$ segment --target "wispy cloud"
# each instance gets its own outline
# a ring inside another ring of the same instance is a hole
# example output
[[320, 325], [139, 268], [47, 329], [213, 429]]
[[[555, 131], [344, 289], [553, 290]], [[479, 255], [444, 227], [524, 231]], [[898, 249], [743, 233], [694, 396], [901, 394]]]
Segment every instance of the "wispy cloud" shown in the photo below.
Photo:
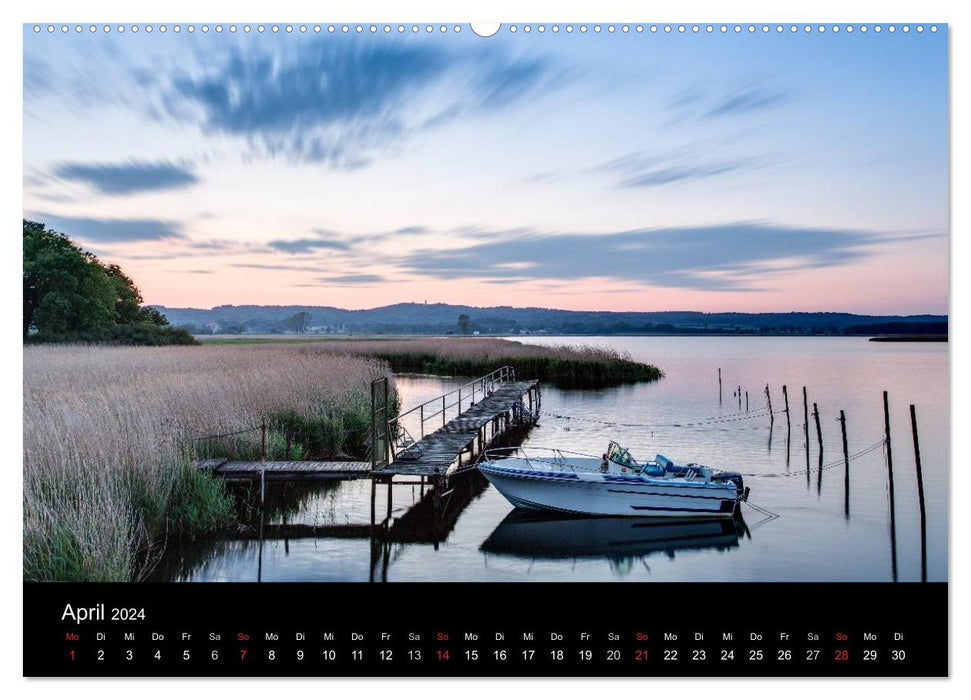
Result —
[[757, 112], [778, 106], [790, 99], [792, 93], [788, 90], [754, 80], [742, 84], [727, 88], [696, 85], [685, 88], [675, 95], [670, 104], [680, 120], [688, 118], [703, 119], [711, 119], [734, 116]]
[[713, 153], [711, 148], [696, 145], [660, 151], [639, 151], [630, 153], [599, 166], [598, 170], [616, 174], [619, 178], [615, 184], [622, 188], [657, 187], [681, 182], [702, 180], [755, 169], [766, 166], [770, 161], [762, 157], [745, 157]]
[[[788, 271], [844, 265], [874, 252], [878, 246], [891, 242], [883, 235], [865, 231], [786, 227], [757, 222], [744, 222], [716, 226], [648, 229], [598, 234], [535, 232], [528, 236], [493, 231], [492, 241], [451, 250], [423, 250], [402, 259], [401, 267], [409, 272], [444, 279], [467, 278], [473, 269], [493, 284], [501, 280], [586, 280], [603, 278], [669, 287], [709, 290], [755, 291], [768, 279]], [[521, 264], [509, 266], [511, 260]]]
[[158, 219], [109, 219], [74, 217], [64, 217], [42, 212], [31, 212], [24, 215], [29, 219], [46, 223], [48, 227], [75, 238], [98, 243], [120, 243], [182, 238], [181, 224], [175, 221]]
[[113, 164], [101, 163], [64, 163], [56, 167], [54, 171], [57, 176], [69, 180], [81, 182], [104, 194], [115, 195], [131, 194], [148, 191], [179, 189], [195, 184], [199, 179], [188, 167], [165, 161], [151, 162], [133, 160], [126, 162]]
[[328, 250], [347, 251], [351, 249], [351, 244], [347, 240], [339, 238], [330, 232], [324, 231], [318, 231], [316, 236], [289, 240], [275, 240], [268, 243], [269, 247], [277, 251], [294, 254], [307, 254], [321, 249]]
[[158, 116], [167, 115], [200, 125], [204, 130], [240, 137], [260, 152], [320, 163], [341, 169], [352, 169], [367, 165], [376, 153], [391, 149], [410, 136], [468, 114], [501, 109], [548, 85], [554, 74], [545, 60], [536, 58], [516, 59], [483, 50], [449, 53], [440, 44], [388, 41], [378, 42], [317, 38], [304, 42], [291, 52], [273, 53], [255, 46], [231, 51], [197, 70], [174, 73], [164, 83]]
[[386, 278], [380, 275], [372, 274], [348, 274], [346, 275], [341, 275], [316, 278], [321, 282], [327, 283], [342, 284], [376, 283], [386, 281]]

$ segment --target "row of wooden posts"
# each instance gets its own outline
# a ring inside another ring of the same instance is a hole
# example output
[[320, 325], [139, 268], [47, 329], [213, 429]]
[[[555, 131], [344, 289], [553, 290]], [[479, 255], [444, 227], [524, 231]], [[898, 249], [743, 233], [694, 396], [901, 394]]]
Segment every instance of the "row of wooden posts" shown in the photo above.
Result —
[[[896, 520], [893, 463], [888, 391], [883, 391], [884, 435], [887, 469], [893, 578], [897, 580], [896, 541]], [[921, 580], [926, 582], [927, 574], [926, 551], [926, 511], [918, 428], [915, 404], [909, 404], [916, 471], [920, 523], [921, 561]], [[841, 409], [839, 414], [844, 462], [844, 513], [849, 516], [850, 473], [845, 411]], [[807, 387], [802, 386], [804, 409], [804, 435], [806, 447], [806, 464], [807, 484], [810, 483], [809, 426], [809, 407]], [[814, 401], [812, 405], [818, 446], [819, 484], [821, 489], [821, 474], [823, 463], [823, 444], [818, 405]], [[791, 420], [787, 385], [782, 385], [787, 425], [787, 467], [789, 462], [789, 436], [791, 432]], [[767, 383], [765, 392], [772, 430], [775, 415], [772, 406], [770, 387]], [[718, 374], [720, 404], [722, 400], [722, 375], [719, 367]], [[735, 392], [741, 409], [742, 387], [738, 386]], [[745, 410], [749, 411], [748, 391], [745, 391]]]

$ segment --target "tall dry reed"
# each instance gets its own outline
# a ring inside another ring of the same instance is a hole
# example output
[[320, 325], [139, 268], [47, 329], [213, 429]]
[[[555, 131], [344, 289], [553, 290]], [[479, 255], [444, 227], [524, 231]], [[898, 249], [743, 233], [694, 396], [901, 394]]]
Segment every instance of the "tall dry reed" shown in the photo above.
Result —
[[234, 444], [257, 445], [261, 435], [252, 429], [264, 418], [282, 414], [325, 420], [327, 429], [351, 419], [358, 426], [370, 410], [369, 382], [390, 372], [384, 361], [332, 353], [306, 353], [298, 346], [175, 347], [153, 348], [65, 346], [41, 346], [24, 348], [24, 577], [30, 580], [133, 580], [145, 576], [166, 537], [221, 526], [231, 516], [231, 502], [221, 484], [195, 472], [190, 463], [201, 436], [237, 433]]

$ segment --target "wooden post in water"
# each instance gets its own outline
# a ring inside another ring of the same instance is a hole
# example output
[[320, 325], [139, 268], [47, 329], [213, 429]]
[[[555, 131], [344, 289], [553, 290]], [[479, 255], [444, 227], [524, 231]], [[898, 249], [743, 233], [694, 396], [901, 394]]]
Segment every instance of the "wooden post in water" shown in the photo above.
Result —
[[809, 473], [810, 467], [809, 444], [808, 404], [807, 390], [805, 386], [802, 389], [804, 401], [804, 429], [805, 445], [806, 461], [807, 483], [807, 489], [810, 482], [810, 477]]
[[738, 405], [740, 411], [741, 409], [741, 405], [742, 393], [740, 385], [739, 385], [737, 389]]
[[721, 368], [718, 368], [718, 372], [719, 394], [719, 402], [721, 405], [722, 401], [722, 383]]
[[823, 445], [821, 432], [821, 428], [818, 409], [817, 404], [814, 402], [813, 406], [814, 408], [813, 414], [815, 422], [816, 428], [819, 452], [820, 461], [821, 463], [823, 452]]
[[749, 395], [747, 389], [745, 392], [745, 409], [747, 413], [749, 410]]
[[845, 414], [844, 410], [840, 410], [840, 419], [842, 438], [842, 445], [844, 457], [844, 513], [846, 518], [849, 519], [850, 507], [850, 484], [849, 461], [847, 439]]
[[892, 550], [892, 569], [893, 581], [897, 581], [896, 537], [895, 524], [895, 506], [891, 438], [889, 412], [888, 391], [883, 391], [883, 400], [885, 424], [885, 442], [887, 458], [888, 476], [889, 507], [890, 511], [890, 530]]
[[915, 406], [911, 403], [910, 410], [914, 446], [920, 517], [921, 545], [921, 581], [926, 583], [927, 577], [926, 550], [926, 519], [925, 504], [921, 462]]
[[788, 471], [789, 466], [790, 456], [791, 430], [790, 412], [786, 385], [783, 385], [782, 389], [784, 398], [786, 419], [787, 419], [786, 457], [786, 466]]
[[774, 415], [772, 407], [771, 394], [770, 389], [767, 383], [765, 391], [767, 399], [769, 412], [770, 416], [770, 424], [774, 422]]

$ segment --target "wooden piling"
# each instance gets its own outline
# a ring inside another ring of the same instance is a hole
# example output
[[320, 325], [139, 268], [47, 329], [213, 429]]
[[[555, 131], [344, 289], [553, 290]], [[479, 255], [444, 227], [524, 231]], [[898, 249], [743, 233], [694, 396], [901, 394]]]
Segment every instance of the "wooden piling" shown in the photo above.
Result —
[[442, 487], [440, 470], [436, 466], [433, 476], [433, 505], [434, 517], [437, 524], [440, 519], [441, 515], [441, 493]]
[[721, 368], [718, 368], [718, 373], [719, 395], [719, 402], [721, 405], [722, 401], [722, 381]]
[[747, 413], [749, 410], [749, 395], [747, 389], [745, 392], [745, 409]]
[[789, 405], [788, 398], [787, 389], [786, 385], [783, 385], [782, 390], [784, 398], [785, 410], [786, 417], [787, 421], [787, 435], [791, 430], [791, 426]]
[[768, 408], [770, 417], [770, 424], [774, 423], [774, 414], [772, 406], [771, 394], [770, 389], [768, 384], [766, 384], [765, 392], [768, 404]]
[[804, 404], [804, 427], [805, 447], [806, 461], [807, 483], [807, 489], [810, 482], [810, 477], [809, 473], [810, 467], [809, 442], [808, 404], [808, 397], [805, 385], [802, 389]]
[[372, 478], [371, 481], [371, 498], [370, 500], [371, 520], [372, 530], [375, 526], [376, 514], [376, 479]]
[[921, 547], [921, 581], [926, 583], [927, 577], [926, 548], [926, 515], [920, 451], [915, 406], [911, 403], [910, 411], [915, 457], [916, 472], [920, 517]]
[[840, 419], [842, 438], [842, 445], [844, 457], [844, 515], [849, 519], [850, 507], [850, 484], [849, 461], [845, 414], [844, 410], [840, 410]]
[[265, 477], [266, 447], [266, 437], [267, 427], [266, 420], [264, 417], [261, 423], [261, 483], [260, 502], [262, 507], [265, 503], [266, 480]]
[[385, 525], [390, 528], [391, 524], [391, 520], [393, 499], [393, 495], [392, 491], [393, 485], [393, 476], [388, 478], [387, 483], [387, 501]]
[[815, 422], [816, 428], [819, 452], [820, 460], [822, 460], [823, 450], [823, 445], [821, 431], [821, 427], [818, 409], [817, 404], [814, 402], [813, 406], [814, 408], [813, 414]]
[[737, 389], [737, 390], [738, 403], [739, 411], [741, 408], [742, 393], [740, 385], [739, 385]]
[[893, 580], [897, 581], [896, 535], [895, 522], [895, 505], [891, 439], [889, 412], [888, 391], [883, 391], [883, 400], [885, 424], [885, 444], [887, 457], [888, 477], [889, 506], [890, 514], [890, 531], [892, 551], [892, 570]]
[[888, 391], [883, 391], [883, 398], [885, 425], [885, 440], [887, 457], [888, 473], [888, 485], [890, 504], [891, 527], [894, 528], [895, 524], [895, 508], [894, 485], [892, 459], [891, 436], [889, 414]]

